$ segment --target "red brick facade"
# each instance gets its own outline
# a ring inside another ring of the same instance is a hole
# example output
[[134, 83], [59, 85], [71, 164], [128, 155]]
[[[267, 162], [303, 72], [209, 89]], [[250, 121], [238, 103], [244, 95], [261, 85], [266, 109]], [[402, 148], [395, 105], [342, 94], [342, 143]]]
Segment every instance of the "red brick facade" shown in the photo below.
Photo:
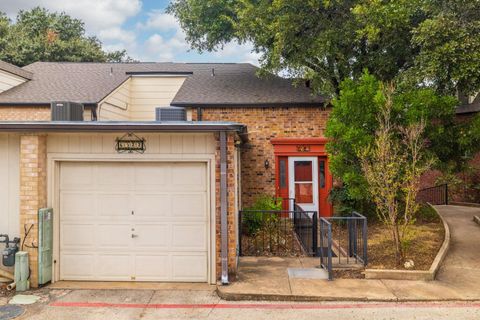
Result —
[[[324, 137], [329, 111], [316, 107], [231, 107], [227, 108], [202, 108], [202, 121], [229, 121], [241, 123], [247, 126], [248, 134], [248, 143], [241, 149], [241, 177], [242, 207], [250, 206], [257, 196], [262, 194], [275, 195], [275, 160], [273, 146], [270, 142], [272, 138], [286, 137], [291, 138], [301, 138]], [[197, 109], [192, 109], [192, 117], [194, 121], [198, 120]], [[269, 167], [265, 169], [265, 160], [269, 161]]]

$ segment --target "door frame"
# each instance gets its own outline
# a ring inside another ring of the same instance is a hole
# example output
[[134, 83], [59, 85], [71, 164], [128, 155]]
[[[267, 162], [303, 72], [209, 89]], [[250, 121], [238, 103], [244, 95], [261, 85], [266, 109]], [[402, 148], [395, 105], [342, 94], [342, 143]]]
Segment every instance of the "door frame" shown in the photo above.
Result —
[[[300, 161], [308, 161], [312, 162], [312, 170], [313, 202], [313, 206], [305, 206], [301, 207], [306, 211], [314, 211], [318, 212], [319, 204], [319, 192], [318, 169], [318, 157], [305, 156], [301, 157], [288, 157], [288, 176], [289, 182], [288, 186], [289, 190], [289, 198], [296, 198], [295, 193], [295, 170], [294, 163]], [[294, 207], [289, 209], [293, 212]], [[302, 203], [295, 203], [299, 205]], [[292, 205], [290, 203], [290, 208]]]
[[[330, 191], [333, 186], [333, 178], [328, 167], [329, 161], [326, 149], [327, 138], [272, 138], [271, 142], [273, 146], [275, 159], [275, 193], [278, 197], [280, 190], [279, 178], [280, 174], [279, 167], [280, 159], [287, 157], [322, 157], [326, 159], [325, 188]], [[324, 216], [328, 217], [333, 215], [333, 203], [329, 203], [323, 206], [324, 210], [319, 212], [320, 216]], [[320, 203], [320, 188], [318, 198]], [[323, 207], [319, 202], [319, 208]]]
[[60, 193], [60, 164], [63, 162], [165, 162], [197, 162], [206, 163], [207, 169], [207, 213], [209, 216], [207, 220], [207, 282], [211, 284], [216, 284], [216, 236], [215, 223], [216, 219], [215, 204], [215, 156], [208, 154], [189, 154], [177, 155], [174, 159], [171, 154], [155, 154], [147, 155], [143, 154], [141, 158], [135, 155], [109, 154], [79, 154], [51, 153], [47, 155], [47, 206], [53, 208], [54, 225], [53, 236], [53, 252], [52, 283], [56, 282], [60, 280]]

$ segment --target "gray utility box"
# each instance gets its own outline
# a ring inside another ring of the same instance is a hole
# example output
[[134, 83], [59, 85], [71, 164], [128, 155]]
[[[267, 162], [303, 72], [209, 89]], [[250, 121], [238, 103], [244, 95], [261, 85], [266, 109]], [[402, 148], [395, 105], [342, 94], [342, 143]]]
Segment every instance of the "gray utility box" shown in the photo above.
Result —
[[73, 102], [63, 101], [57, 102], [51, 102], [51, 121], [83, 121], [84, 108], [83, 104]]
[[179, 107], [165, 106], [167, 107], [157, 107], [156, 110], [156, 121], [185, 121], [187, 120], [185, 108]]

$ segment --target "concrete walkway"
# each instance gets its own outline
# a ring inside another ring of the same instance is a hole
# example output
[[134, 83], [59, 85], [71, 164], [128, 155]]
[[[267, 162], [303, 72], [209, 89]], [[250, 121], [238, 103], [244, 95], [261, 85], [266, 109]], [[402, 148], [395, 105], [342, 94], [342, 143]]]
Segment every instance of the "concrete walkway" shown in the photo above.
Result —
[[377, 280], [357, 279], [338, 279], [331, 281], [316, 279], [305, 279], [288, 277], [288, 268], [312, 268], [319, 265], [319, 259], [309, 258], [281, 258], [247, 257], [241, 257], [238, 280], [227, 286], [218, 286], [218, 294], [223, 298], [229, 300], [270, 300], [327, 301], [339, 300], [352, 301], [416, 301], [461, 300], [480, 300], [480, 227], [473, 222], [473, 215], [480, 214], [480, 208], [453, 206], [438, 206], [436, 208], [449, 225], [452, 238], [449, 251], [436, 280], [428, 282], [422, 281]]

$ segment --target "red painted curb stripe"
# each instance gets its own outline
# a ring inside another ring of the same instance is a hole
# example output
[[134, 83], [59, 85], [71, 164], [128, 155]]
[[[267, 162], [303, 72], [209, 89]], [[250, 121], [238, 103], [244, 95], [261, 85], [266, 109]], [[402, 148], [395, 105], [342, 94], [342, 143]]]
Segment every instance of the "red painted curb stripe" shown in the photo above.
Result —
[[480, 303], [397, 303], [393, 302], [391, 303], [337, 304], [145, 304], [141, 303], [137, 304], [123, 303], [84, 302], [53, 302], [48, 305], [56, 307], [72, 307], [95, 308], [127, 308], [170, 309], [297, 309], [303, 309], [307, 310], [312, 309], [354, 309], [359, 308], [363, 309], [374, 308], [480, 308]]

